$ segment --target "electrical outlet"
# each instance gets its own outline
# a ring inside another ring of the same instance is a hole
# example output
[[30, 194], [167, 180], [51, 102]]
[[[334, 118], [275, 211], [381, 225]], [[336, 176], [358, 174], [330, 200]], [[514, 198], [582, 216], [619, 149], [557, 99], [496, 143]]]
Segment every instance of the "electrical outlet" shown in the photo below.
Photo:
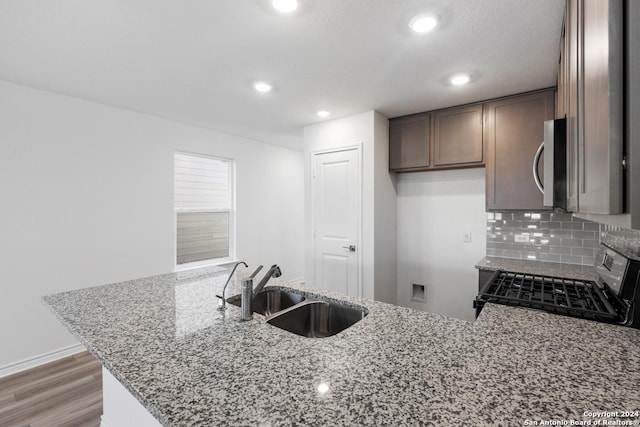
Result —
[[523, 233], [521, 234], [516, 234], [514, 237], [514, 241], [517, 243], [528, 243], [530, 240], [530, 235], [527, 233]]
[[463, 243], [471, 243], [472, 239], [472, 235], [470, 231], [468, 231], [463, 233]]

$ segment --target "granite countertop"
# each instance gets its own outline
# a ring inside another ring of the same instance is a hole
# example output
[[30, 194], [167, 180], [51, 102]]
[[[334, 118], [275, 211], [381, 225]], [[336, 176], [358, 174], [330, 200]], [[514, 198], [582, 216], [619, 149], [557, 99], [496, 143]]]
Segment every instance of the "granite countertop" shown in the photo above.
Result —
[[[640, 410], [640, 331], [518, 308], [486, 304], [478, 320], [473, 323], [363, 299], [349, 297], [272, 279], [269, 286], [285, 286], [367, 307], [370, 314], [354, 326], [332, 337], [315, 339], [300, 337], [267, 324], [263, 316], [256, 314], [251, 322], [239, 322], [240, 308], [229, 305], [227, 312], [219, 312], [216, 295], [226, 280], [226, 272], [209, 271], [202, 274], [170, 274], [47, 296], [42, 299], [63, 323], [140, 402], [165, 426], [219, 425], [392, 425], [397, 426], [524, 425], [525, 420], [594, 419], [582, 414], [588, 410]], [[239, 294], [240, 278], [232, 279], [227, 295]], [[317, 391], [320, 383], [328, 384], [328, 392]]]
[[476, 265], [476, 269], [493, 270], [500, 270], [521, 273], [551, 276], [562, 278], [582, 280], [596, 280], [597, 275], [593, 266], [549, 262], [528, 260], [488, 256], [480, 260]]

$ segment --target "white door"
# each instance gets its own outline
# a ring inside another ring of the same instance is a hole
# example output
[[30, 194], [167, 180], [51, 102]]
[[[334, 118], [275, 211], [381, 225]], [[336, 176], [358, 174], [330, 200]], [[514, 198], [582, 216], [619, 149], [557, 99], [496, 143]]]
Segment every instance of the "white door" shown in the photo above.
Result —
[[361, 197], [360, 160], [359, 148], [315, 154], [313, 160], [313, 182], [312, 187], [314, 238], [314, 285], [321, 288], [354, 296], [361, 296], [358, 237], [359, 233]]

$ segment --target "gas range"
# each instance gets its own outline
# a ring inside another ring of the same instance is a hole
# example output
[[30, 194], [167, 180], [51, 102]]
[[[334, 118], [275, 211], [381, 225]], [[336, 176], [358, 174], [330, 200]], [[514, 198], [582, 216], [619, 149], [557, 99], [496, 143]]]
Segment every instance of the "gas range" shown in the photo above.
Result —
[[588, 281], [504, 271], [497, 271], [480, 291], [475, 302], [477, 316], [487, 302], [542, 310], [556, 314], [628, 326], [640, 329], [640, 259], [626, 255], [602, 243], [594, 266], [598, 277], [596, 281]]

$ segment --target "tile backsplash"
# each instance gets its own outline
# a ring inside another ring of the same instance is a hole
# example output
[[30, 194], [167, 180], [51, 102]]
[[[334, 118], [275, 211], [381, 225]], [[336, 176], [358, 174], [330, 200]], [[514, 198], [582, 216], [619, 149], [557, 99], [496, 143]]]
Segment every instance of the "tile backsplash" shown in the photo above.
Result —
[[521, 259], [589, 265], [594, 263], [599, 244], [600, 224], [576, 218], [566, 213], [505, 212], [501, 213], [487, 213], [487, 255]]
[[577, 218], [568, 213], [530, 212], [489, 212], [487, 216], [487, 224], [486, 255], [490, 256], [587, 265], [593, 265], [598, 248], [601, 241], [622, 249], [636, 256], [640, 256], [640, 231], [623, 229]]

